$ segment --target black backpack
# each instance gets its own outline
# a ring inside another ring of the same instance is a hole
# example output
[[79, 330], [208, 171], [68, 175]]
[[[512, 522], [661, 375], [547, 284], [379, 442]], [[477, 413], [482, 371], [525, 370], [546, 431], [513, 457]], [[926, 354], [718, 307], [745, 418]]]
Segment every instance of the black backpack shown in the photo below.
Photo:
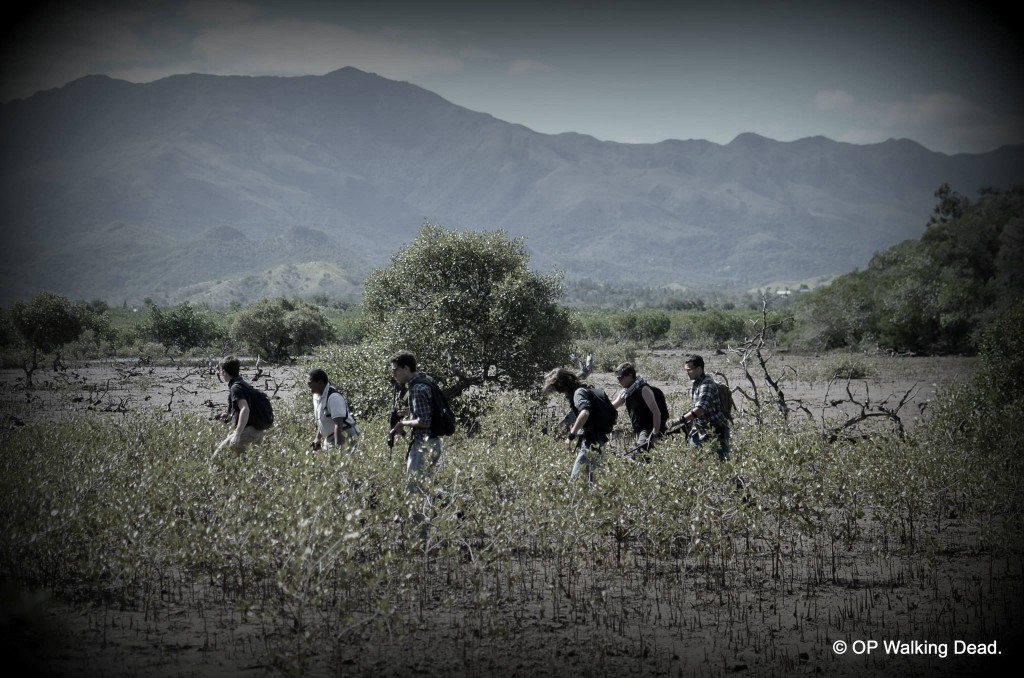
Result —
[[274, 422], [274, 415], [272, 406], [269, 398], [266, 393], [242, 381], [248, 391], [249, 395], [246, 399], [249, 405], [250, 413], [248, 424], [259, 430], [265, 430], [271, 427]]
[[456, 421], [446, 397], [433, 379], [424, 373], [421, 383], [427, 383], [431, 389], [431, 398], [432, 406], [430, 432], [431, 437], [449, 436], [455, 432], [457, 426]]
[[657, 387], [647, 384], [647, 385], [653, 392], [661, 417], [661, 425], [660, 429], [663, 433], [667, 428], [667, 423], [669, 420], [669, 412], [666, 399], [663, 391]]
[[597, 389], [584, 386], [590, 395], [589, 399], [591, 406], [590, 415], [584, 428], [592, 428], [599, 433], [606, 435], [610, 434], [614, 428], [617, 421], [618, 411], [611, 403], [609, 398], [603, 389]]

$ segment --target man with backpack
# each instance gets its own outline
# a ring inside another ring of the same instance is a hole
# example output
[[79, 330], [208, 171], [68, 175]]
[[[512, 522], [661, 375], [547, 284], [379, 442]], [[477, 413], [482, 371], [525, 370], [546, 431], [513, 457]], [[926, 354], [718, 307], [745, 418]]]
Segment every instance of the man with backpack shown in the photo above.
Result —
[[227, 381], [229, 390], [227, 412], [218, 417], [223, 421], [234, 421], [235, 425], [234, 430], [217, 447], [215, 454], [225, 447], [229, 447], [241, 453], [248, 445], [262, 441], [266, 431], [273, 425], [273, 412], [267, 395], [251, 386], [240, 377], [240, 361], [234, 356], [227, 356], [219, 365], [221, 381]]
[[730, 422], [724, 411], [719, 385], [712, 377], [705, 372], [705, 364], [702, 356], [694, 354], [687, 358], [684, 369], [691, 382], [692, 407], [678, 420], [685, 425], [689, 425], [687, 437], [691, 447], [700, 447], [713, 431], [717, 438], [719, 459], [726, 461], [730, 453]]
[[335, 447], [346, 447], [348, 451], [354, 450], [358, 442], [360, 432], [346, 399], [330, 382], [324, 369], [316, 368], [309, 373], [308, 385], [312, 393], [314, 419], [317, 425], [316, 437], [312, 445], [313, 450]]
[[638, 376], [634, 366], [627, 361], [617, 366], [615, 374], [623, 389], [611, 403], [617, 408], [624, 405], [629, 417], [635, 437], [634, 442], [634, 454], [649, 451], [654, 448], [654, 441], [666, 432], [668, 421], [668, 411], [664, 393], [656, 387], [650, 385], [642, 376]]
[[594, 388], [580, 382], [576, 374], [568, 370], [558, 368], [546, 374], [543, 389], [545, 393], [557, 392], [564, 395], [567, 399], [574, 418], [569, 428], [566, 446], [578, 450], [569, 480], [573, 479], [585, 469], [589, 483], [594, 484], [594, 471], [599, 464], [610, 433], [614, 427], [617, 416], [617, 411], [603, 390]]
[[408, 410], [389, 433], [403, 435], [405, 426], [413, 430], [406, 460], [406, 477], [408, 494], [423, 493], [422, 480], [431, 475], [442, 453], [442, 436], [454, 433], [454, 420], [444, 396], [432, 378], [417, 371], [417, 363], [415, 355], [407, 351], [399, 351], [390, 359], [392, 375], [397, 383], [408, 388]]

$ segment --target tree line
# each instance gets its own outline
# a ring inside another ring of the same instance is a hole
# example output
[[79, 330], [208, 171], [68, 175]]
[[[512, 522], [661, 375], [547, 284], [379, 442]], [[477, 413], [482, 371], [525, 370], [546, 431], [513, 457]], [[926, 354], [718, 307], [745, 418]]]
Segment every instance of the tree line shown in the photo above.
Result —
[[[416, 238], [365, 279], [363, 305], [354, 308], [324, 299], [264, 299], [249, 306], [215, 310], [186, 303], [162, 308], [148, 300], [141, 314], [111, 308], [103, 301], [82, 302], [47, 291], [0, 312], [0, 345], [7, 364], [21, 364], [29, 380], [46, 355], [58, 370], [68, 346], [95, 357], [125, 347], [135, 351], [149, 342], [167, 352], [210, 351], [221, 353], [243, 350], [273, 361], [287, 361], [314, 351], [344, 373], [381, 361], [400, 344], [422, 356], [457, 394], [473, 386], [523, 386], [552, 365], [567, 364], [581, 341], [590, 345], [684, 348], [742, 343], [760, 307], [719, 299], [716, 307], [698, 299], [647, 294], [630, 308], [569, 307], [562, 274], [531, 272], [524, 240], [510, 238], [503, 232], [459, 232], [426, 223]], [[772, 340], [785, 348], [809, 350], [858, 349], [939, 353], [976, 353], [982, 330], [1024, 295], [1024, 187], [983, 191], [972, 201], [944, 184], [936, 192], [937, 204], [921, 239], [905, 241], [875, 255], [865, 270], [849, 273], [792, 301], [768, 295], [763, 299], [778, 322]], [[612, 288], [586, 280], [573, 283], [573, 296], [592, 295]], [[353, 392], [370, 385], [370, 378], [357, 378]]]
[[821, 349], [848, 347], [937, 354], [977, 352], [983, 329], [1010, 309], [1024, 294], [1024, 185], [1001, 191], [986, 189], [973, 201], [943, 184], [935, 193], [938, 202], [920, 240], [907, 240], [873, 256], [866, 269], [841, 276], [828, 285], [803, 296], [794, 307], [794, 326], [787, 339], [793, 346]]

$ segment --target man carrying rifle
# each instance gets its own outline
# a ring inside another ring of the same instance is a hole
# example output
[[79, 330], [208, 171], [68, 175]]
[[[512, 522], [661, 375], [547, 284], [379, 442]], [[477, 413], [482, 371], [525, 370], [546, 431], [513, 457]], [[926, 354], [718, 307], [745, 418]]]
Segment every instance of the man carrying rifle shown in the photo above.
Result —
[[423, 492], [422, 480], [431, 475], [441, 455], [442, 449], [441, 438], [432, 434], [431, 427], [433, 408], [433, 394], [428, 375], [418, 373], [415, 355], [407, 351], [400, 351], [390, 359], [393, 379], [400, 385], [408, 388], [408, 410], [403, 418], [399, 419], [389, 432], [389, 437], [396, 434], [403, 435], [406, 427], [412, 429], [412, 437], [406, 460], [406, 470], [407, 492], [411, 494]]
[[705, 372], [704, 359], [699, 355], [690, 355], [686, 361], [684, 368], [691, 383], [692, 406], [678, 422], [689, 426], [687, 437], [691, 447], [701, 447], [712, 431], [717, 437], [718, 451], [719, 458], [724, 462], [730, 454], [730, 429], [729, 420], [723, 412], [720, 393], [717, 382]]
[[663, 392], [650, 384], [641, 376], [637, 375], [635, 367], [630, 362], [624, 362], [617, 367], [615, 373], [620, 385], [623, 389], [612, 401], [613, 406], [620, 407], [624, 405], [629, 417], [635, 437], [634, 446], [630, 456], [636, 458], [653, 449], [655, 440], [664, 434], [668, 425], [668, 409]]

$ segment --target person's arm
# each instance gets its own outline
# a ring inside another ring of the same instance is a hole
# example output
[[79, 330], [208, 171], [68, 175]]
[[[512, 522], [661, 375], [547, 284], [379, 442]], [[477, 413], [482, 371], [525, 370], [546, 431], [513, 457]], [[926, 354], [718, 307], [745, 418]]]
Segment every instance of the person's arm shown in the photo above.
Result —
[[707, 384], [702, 384], [698, 388], [694, 404], [691, 409], [684, 414], [682, 420], [687, 423], [703, 418], [706, 412], [705, 406], [710, 398], [710, 390]]
[[399, 426], [406, 426], [416, 429], [429, 429], [431, 424], [431, 407], [429, 386], [418, 382], [415, 386], [410, 388], [409, 395], [409, 411], [407, 417], [403, 419], [399, 422]]
[[334, 426], [333, 433], [335, 444], [339, 443], [341, 439], [341, 433], [343, 429], [346, 422], [345, 418], [341, 417], [336, 417], [332, 419]]
[[574, 422], [570, 426], [566, 440], [566, 444], [571, 446], [574, 442], [580, 431], [584, 426], [590, 415], [589, 409], [585, 409], [580, 411]]
[[236, 444], [241, 438], [241, 434], [248, 422], [250, 411], [249, 405], [247, 400], [243, 398], [236, 399], [236, 405], [238, 408], [238, 419], [234, 435]]
[[573, 405], [578, 413], [577, 417], [570, 426], [566, 442], [570, 445], [575, 442], [575, 438], [584, 427], [590, 415], [590, 405], [587, 390], [580, 387], [573, 395]]
[[590, 414], [590, 410], [581, 410], [569, 430], [569, 435], [572, 436], [578, 435], [579, 431], [585, 426], [586, 422], [589, 418]]
[[653, 424], [651, 434], [652, 438], [661, 432], [661, 413], [656, 401], [653, 391], [649, 387], [645, 387], [642, 391], [642, 397], [645, 403], [652, 413], [652, 420]]
[[[327, 411], [332, 414], [331, 419], [333, 423], [333, 439], [337, 445], [341, 439], [341, 432], [345, 426], [348, 409], [347, 402], [340, 393], [334, 392], [329, 396]], [[335, 415], [343, 413], [343, 416], [335, 416]]]
[[622, 406], [625, 402], [626, 398], [626, 389], [622, 389], [611, 402], [614, 408], [618, 408]]
[[322, 448], [322, 434], [320, 429], [319, 412], [319, 404], [318, 400], [315, 396], [313, 399], [313, 417], [315, 429], [315, 436], [314, 440], [311, 444], [311, 449], [318, 450]]

